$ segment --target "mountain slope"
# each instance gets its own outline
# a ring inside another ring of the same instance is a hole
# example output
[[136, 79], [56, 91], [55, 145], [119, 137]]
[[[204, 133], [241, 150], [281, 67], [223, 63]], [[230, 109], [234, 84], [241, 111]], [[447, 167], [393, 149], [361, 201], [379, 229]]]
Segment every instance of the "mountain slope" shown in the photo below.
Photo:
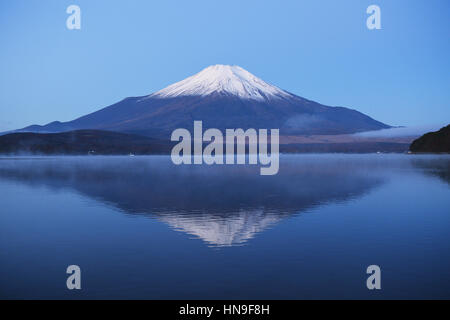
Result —
[[152, 136], [168, 137], [175, 128], [192, 128], [194, 120], [202, 120], [205, 128], [218, 128], [222, 130], [228, 128], [279, 128], [282, 135], [311, 134], [343, 134], [388, 128], [390, 127], [355, 110], [341, 107], [329, 107], [300, 97], [269, 84], [237, 66], [216, 65], [207, 68], [197, 74], [150, 95], [142, 97], [131, 97], [98, 111], [65, 123], [54, 122], [44, 126], [30, 126], [20, 131], [47, 132], [57, 132], [82, 129], [92, 129], [116, 131]]

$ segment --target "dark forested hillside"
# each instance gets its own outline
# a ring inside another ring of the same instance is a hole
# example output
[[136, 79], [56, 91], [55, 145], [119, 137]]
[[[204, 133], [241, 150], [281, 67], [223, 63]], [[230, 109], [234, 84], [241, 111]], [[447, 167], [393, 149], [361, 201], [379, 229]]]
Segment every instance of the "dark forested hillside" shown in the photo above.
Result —
[[450, 153], [450, 125], [445, 126], [447, 127], [442, 128], [438, 131], [428, 133], [413, 141], [410, 147], [410, 152], [435, 153]]
[[42, 154], [46, 155], [53, 154], [85, 155], [90, 154], [103, 154], [107, 155], [122, 154], [165, 154], [170, 152], [171, 145], [167, 142], [140, 136], [107, 131], [93, 130], [78, 130], [69, 132], [44, 134], [27, 132], [21, 133], [14, 133], [0, 136], [0, 154]]

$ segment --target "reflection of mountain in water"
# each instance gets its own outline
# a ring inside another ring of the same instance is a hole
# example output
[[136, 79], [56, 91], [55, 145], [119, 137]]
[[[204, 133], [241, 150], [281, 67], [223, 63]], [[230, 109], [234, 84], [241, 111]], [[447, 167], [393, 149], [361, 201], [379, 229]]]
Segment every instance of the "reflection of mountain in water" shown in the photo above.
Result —
[[188, 217], [181, 215], [182, 216], [164, 214], [159, 216], [160, 220], [166, 223], [176, 230], [182, 231], [195, 236], [201, 239], [211, 245], [220, 246], [229, 246], [243, 243], [252, 238], [256, 234], [279, 221], [283, 215], [269, 214], [262, 210], [242, 210], [238, 212], [230, 212], [228, 218], [214, 218], [214, 214], [208, 214], [192, 215]]
[[382, 183], [383, 179], [373, 174], [357, 160], [305, 157], [283, 157], [279, 174], [274, 176], [260, 176], [258, 166], [174, 166], [168, 157], [76, 157], [72, 158], [49, 158], [30, 160], [0, 160], [0, 178], [17, 180], [31, 185], [42, 185], [56, 189], [72, 189], [94, 199], [114, 206], [129, 214], [143, 214], [155, 217], [176, 229], [198, 237], [211, 245], [226, 246], [244, 243], [255, 235], [284, 218], [319, 205], [359, 197]]

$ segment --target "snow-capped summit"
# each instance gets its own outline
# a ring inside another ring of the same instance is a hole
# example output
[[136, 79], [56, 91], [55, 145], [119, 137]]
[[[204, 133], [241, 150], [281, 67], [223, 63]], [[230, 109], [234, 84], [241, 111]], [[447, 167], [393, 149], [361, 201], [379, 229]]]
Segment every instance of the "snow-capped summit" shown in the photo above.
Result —
[[269, 84], [239, 66], [221, 65], [214, 65], [206, 68], [198, 73], [179, 82], [173, 84], [149, 96], [153, 98], [171, 98], [185, 96], [205, 96], [214, 93], [223, 93], [236, 96], [243, 99], [263, 100], [274, 99], [292, 98], [293, 95], [275, 86]]

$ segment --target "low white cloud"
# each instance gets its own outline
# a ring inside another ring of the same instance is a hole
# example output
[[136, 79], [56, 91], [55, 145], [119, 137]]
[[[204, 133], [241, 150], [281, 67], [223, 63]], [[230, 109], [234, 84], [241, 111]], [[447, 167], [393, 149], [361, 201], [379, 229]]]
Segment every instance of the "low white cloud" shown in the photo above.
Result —
[[285, 126], [291, 128], [303, 128], [301, 129], [309, 128], [313, 128], [320, 124], [324, 122], [323, 118], [320, 117], [316, 115], [303, 114], [305, 115], [299, 115], [291, 118], [286, 121]]
[[420, 136], [428, 132], [436, 131], [448, 124], [440, 123], [442, 124], [433, 124], [417, 126], [403, 127], [398, 127], [394, 128], [363, 132], [355, 134], [356, 136], [369, 137], [403, 137]]

